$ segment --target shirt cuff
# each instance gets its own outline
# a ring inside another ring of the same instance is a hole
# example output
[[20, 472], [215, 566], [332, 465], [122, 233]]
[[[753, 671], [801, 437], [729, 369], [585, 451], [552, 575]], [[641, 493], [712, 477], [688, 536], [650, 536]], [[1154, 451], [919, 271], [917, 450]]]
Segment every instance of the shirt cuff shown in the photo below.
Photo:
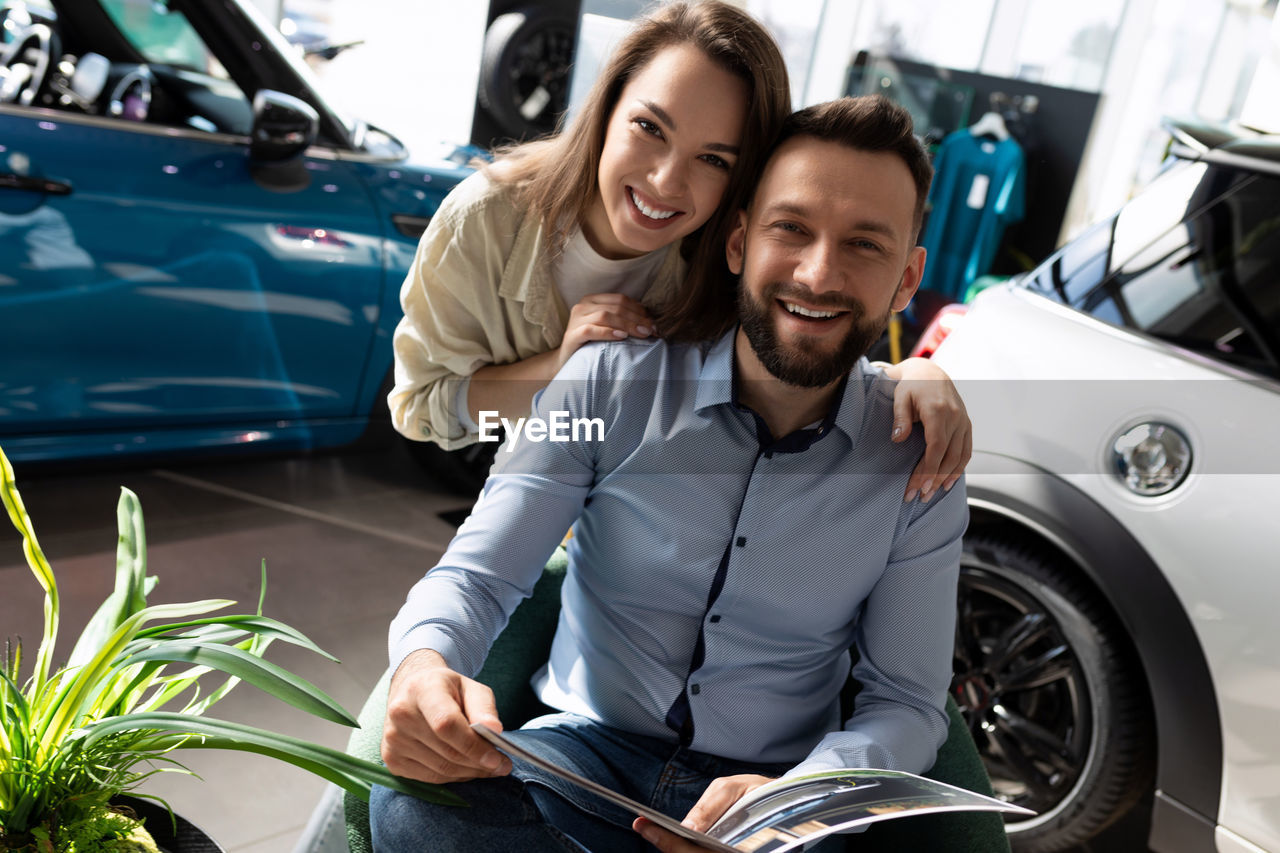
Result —
[[431, 624], [415, 628], [391, 646], [389, 659], [391, 672], [396, 672], [407, 657], [417, 651], [429, 649], [440, 654], [449, 668], [470, 678], [474, 673], [466, 671], [466, 667], [462, 662], [462, 655], [451, 637]]
[[467, 434], [476, 434], [480, 433], [480, 426], [470, 417], [468, 405], [468, 398], [471, 376], [466, 376], [458, 380], [453, 403], [456, 416], [458, 423]]
[[905, 769], [902, 759], [878, 739], [864, 732], [843, 730], [827, 733], [805, 759], [784, 774], [784, 779], [811, 773], [832, 770], [854, 768], [893, 769]]

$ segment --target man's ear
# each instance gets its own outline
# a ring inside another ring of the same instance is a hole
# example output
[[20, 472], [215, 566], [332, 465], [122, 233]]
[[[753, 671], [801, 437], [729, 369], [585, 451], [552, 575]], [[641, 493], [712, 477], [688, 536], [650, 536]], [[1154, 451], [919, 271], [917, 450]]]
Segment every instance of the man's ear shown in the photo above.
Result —
[[918, 290], [922, 279], [926, 258], [926, 251], [923, 247], [915, 246], [909, 254], [908, 261], [900, 285], [891, 306], [893, 311], [899, 312], [905, 309]]
[[747, 211], [739, 211], [737, 222], [729, 234], [726, 244], [726, 258], [729, 269], [735, 275], [742, 275], [745, 247], [745, 236], [747, 224]]

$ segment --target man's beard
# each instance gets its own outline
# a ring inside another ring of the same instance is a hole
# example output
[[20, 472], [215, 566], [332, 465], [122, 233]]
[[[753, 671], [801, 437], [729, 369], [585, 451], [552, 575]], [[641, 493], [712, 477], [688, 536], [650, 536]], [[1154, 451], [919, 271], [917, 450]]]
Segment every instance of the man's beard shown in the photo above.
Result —
[[[739, 284], [738, 308], [741, 325], [752, 348], [769, 373], [787, 384], [807, 388], [825, 387], [849, 373], [855, 364], [883, 334], [890, 316], [888, 310], [882, 317], [867, 319], [864, 305], [858, 299], [832, 294], [819, 296], [798, 285], [774, 283], [765, 288], [761, 301], [757, 301], [743, 282]], [[815, 339], [802, 336], [791, 347], [784, 347], [778, 339], [771, 314], [773, 303], [780, 298], [785, 300], [789, 296], [814, 308], [849, 311], [851, 327], [833, 353], [818, 348]]]

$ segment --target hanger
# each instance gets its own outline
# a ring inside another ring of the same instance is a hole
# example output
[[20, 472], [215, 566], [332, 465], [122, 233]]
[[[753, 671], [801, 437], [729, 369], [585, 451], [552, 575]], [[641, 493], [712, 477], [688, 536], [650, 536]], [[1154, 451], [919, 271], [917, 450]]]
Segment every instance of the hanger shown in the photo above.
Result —
[[968, 128], [970, 133], [975, 136], [994, 136], [999, 142], [1008, 139], [1010, 135], [1003, 118], [998, 112], [990, 111], [981, 116], [975, 123]]

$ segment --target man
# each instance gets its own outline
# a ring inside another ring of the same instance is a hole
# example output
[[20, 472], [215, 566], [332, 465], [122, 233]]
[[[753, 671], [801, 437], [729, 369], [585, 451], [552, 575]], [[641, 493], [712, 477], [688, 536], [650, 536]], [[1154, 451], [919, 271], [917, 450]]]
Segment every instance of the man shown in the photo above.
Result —
[[[704, 829], [739, 796], [777, 775], [857, 765], [925, 772], [946, 735], [945, 692], [949, 681], [960, 539], [968, 518], [962, 488], [904, 505], [901, 495], [923, 441], [889, 442], [893, 395], [887, 381], [861, 357], [917, 289], [926, 259], [916, 241], [931, 171], [905, 111], [881, 98], [847, 98], [803, 110], [791, 118], [725, 250], [731, 270], [740, 276], [740, 328], [702, 347], [631, 340], [583, 348], [536, 401], [535, 417], [599, 418], [606, 428], [599, 442], [523, 442], [501, 457], [481, 499], [437, 567], [415, 586], [390, 631], [393, 675], [382, 754], [393, 772], [431, 782], [452, 782], [471, 809], [437, 807], [378, 788], [372, 802], [375, 843], [380, 850], [644, 850], [628, 815], [559, 779], [508, 761], [468, 729], [476, 721], [499, 727], [490, 690], [469, 679], [568, 525], [575, 522], [560, 620], [549, 663], [534, 685], [545, 703], [563, 711], [512, 733], [526, 748]], [[860, 652], [853, 673], [863, 685], [852, 718], [839, 719], [838, 692], [848, 676], [850, 645]], [[686, 845], [642, 820], [634, 828], [667, 851]]]

